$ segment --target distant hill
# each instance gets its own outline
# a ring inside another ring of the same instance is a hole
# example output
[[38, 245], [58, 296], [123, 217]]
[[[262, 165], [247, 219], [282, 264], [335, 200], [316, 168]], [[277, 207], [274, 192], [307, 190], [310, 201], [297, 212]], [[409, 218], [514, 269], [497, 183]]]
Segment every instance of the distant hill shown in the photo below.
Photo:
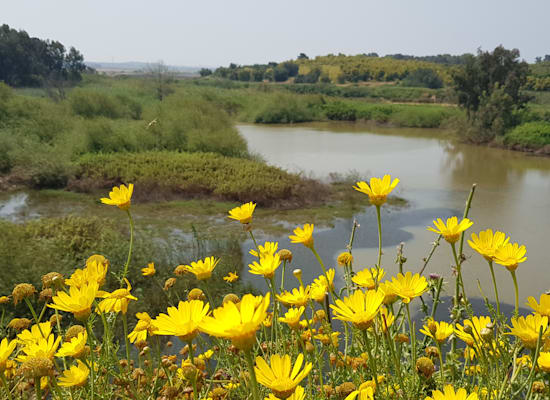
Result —
[[[86, 65], [100, 72], [111, 73], [138, 73], [142, 72], [155, 63], [135, 62], [131, 61], [129, 62], [86, 62]], [[182, 66], [164, 65], [171, 71], [185, 75], [197, 75], [201, 67]]]

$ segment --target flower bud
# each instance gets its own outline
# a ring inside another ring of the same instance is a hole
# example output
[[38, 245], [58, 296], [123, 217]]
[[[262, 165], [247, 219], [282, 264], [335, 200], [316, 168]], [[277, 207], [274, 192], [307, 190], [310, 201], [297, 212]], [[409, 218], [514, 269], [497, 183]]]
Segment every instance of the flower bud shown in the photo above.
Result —
[[430, 358], [425, 357], [421, 357], [417, 360], [416, 365], [416, 371], [427, 379], [428, 379], [432, 376], [435, 371], [435, 367], [434, 364]]
[[293, 262], [292, 261], [293, 255], [291, 251], [287, 249], [282, 249], [276, 254], [278, 254], [281, 261], [286, 261], [289, 263]]
[[36, 290], [32, 284], [26, 283], [22, 283], [17, 285], [16, 285], [14, 289], [13, 290], [12, 295], [14, 302], [15, 306], [16, 305], [22, 300], [29, 297], [33, 296], [36, 291]]

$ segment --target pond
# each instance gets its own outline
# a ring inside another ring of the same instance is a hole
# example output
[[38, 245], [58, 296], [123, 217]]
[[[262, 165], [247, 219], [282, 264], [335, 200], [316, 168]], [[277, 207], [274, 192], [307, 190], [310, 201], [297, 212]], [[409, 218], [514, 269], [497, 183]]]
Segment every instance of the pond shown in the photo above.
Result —
[[[428, 253], [436, 236], [425, 228], [435, 219], [462, 215], [466, 199], [473, 183], [478, 184], [469, 217], [475, 222], [468, 234], [489, 228], [501, 230], [512, 236], [512, 240], [526, 245], [528, 259], [517, 270], [520, 294], [520, 305], [524, 305], [528, 296], [537, 296], [550, 289], [550, 258], [545, 249], [550, 243], [550, 159], [501, 149], [457, 143], [440, 130], [374, 128], [351, 123], [316, 123], [288, 126], [242, 125], [238, 127], [242, 135], [247, 139], [250, 151], [259, 154], [270, 164], [324, 180], [334, 173], [344, 175], [353, 174], [364, 180], [387, 173], [401, 180], [395, 193], [409, 202], [406, 208], [383, 207], [383, 267], [390, 276], [399, 271], [395, 262], [396, 248], [402, 241], [407, 259], [404, 269], [418, 272], [423, 264], [422, 260]], [[365, 210], [354, 217], [360, 224], [353, 249], [355, 270], [375, 266], [378, 245], [375, 209], [367, 206], [368, 201], [365, 195]], [[336, 258], [348, 242], [353, 219], [335, 220], [333, 228], [315, 230], [315, 244], [327, 265], [336, 266]], [[481, 298], [478, 281], [486, 296], [493, 300], [492, 284], [487, 263], [465, 243], [464, 252], [467, 258], [463, 268], [467, 294], [472, 298]], [[305, 249], [290, 245], [286, 236], [278, 239], [281, 246], [295, 250], [295, 263], [291, 268], [301, 267], [309, 278], [319, 274], [320, 268], [311, 254]], [[452, 280], [450, 246], [442, 241], [425, 272], [443, 274], [448, 282]], [[503, 267], [496, 266], [495, 270], [500, 291], [501, 302], [513, 304], [514, 298], [512, 282], [509, 272]], [[452, 284], [448, 289], [447, 295], [452, 295]]]

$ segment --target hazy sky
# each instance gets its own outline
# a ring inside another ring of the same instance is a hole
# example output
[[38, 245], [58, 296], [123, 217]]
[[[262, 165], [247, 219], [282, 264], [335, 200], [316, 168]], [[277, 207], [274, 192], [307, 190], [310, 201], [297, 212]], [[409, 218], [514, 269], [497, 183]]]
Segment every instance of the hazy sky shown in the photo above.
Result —
[[219, 66], [234, 62], [238, 64], [261, 63], [295, 58], [301, 51], [311, 56], [333, 53], [357, 54], [374, 51], [380, 54], [399, 53], [421, 55], [444, 53], [458, 54], [466, 52], [475, 52], [477, 48], [491, 49], [500, 44], [508, 48], [519, 48], [523, 58], [532, 61], [535, 57], [550, 53], [549, 32], [550, 0], [355, 0], [296, 0], [292, 1], [232, 0], [189, 1], [161, 0], [3, 0], [0, 21], [18, 29], [24, 29], [32, 36], [59, 40], [67, 46], [75, 46], [84, 54], [87, 61], [136, 61], [153, 62], [162, 60], [167, 64], [193, 66]]

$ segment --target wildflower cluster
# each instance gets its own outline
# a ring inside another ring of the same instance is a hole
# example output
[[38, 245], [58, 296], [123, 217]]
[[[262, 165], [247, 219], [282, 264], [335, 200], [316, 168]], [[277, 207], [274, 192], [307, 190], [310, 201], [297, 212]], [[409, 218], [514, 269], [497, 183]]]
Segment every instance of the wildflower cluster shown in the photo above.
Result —
[[[248, 203], [230, 210], [229, 218], [239, 221], [255, 243], [248, 273], [268, 283], [268, 293], [229, 293], [220, 301], [214, 301], [208, 289], [220, 259], [212, 256], [177, 267], [162, 289], [170, 291], [181, 276], [194, 276], [197, 286], [156, 316], [138, 311], [128, 331], [128, 310], [131, 303], [138, 309], [144, 300], [135, 295], [130, 281], [136, 272], [155, 280], [157, 272], [154, 263], [140, 269], [131, 267], [133, 224], [130, 208], [133, 186], [116, 188], [102, 202], [127, 211], [131, 236], [127, 263], [116, 271], [102, 255], [93, 255], [67, 278], [55, 272], [43, 276], [43, 310], [35, 312], [36, 287], [25, 282], [16, 286], [10, 296], [0, 296], [0, 308], [25, 302], [33, 319], [15, 318], [6, 325], [7, 336], [0, 341], [0, 397], [10, 399], [206, 399], [301, 400], [308, 399], [375, 400], [390, 399], [459, 400], [536, 399], [549, 398], [550, 358], [550, 294], [527, 300], [534, 313], [520, 317], [516, 270], [526, 259], [525, 247], [511, 241], [507, 234], [489, 229], [471, 235], [468, 245], [488, 262], [498, 300], [498, 288], [492, 265], [498, 264], [510, 271], [516, 290], [516, 311], [510, 319], [486, 300], [487, 315], [475, 315], [467, 296], [461, 272], [466, 258], [463, 253], [464, 233], [474, 225], [467, 217], [434, 220], [434, 226], [427, 228], [449, 243], [455, 275], [455, 291], [448, 321], [435, 319], [442, 302], [443, 277], [425, 277], [422, 272], [405, 271], [401, 248], [397, 267], [382, 263], [382, 206], [399, 181], [388, 176], [357, 183], [355, 189], [366, 194], [375, 207], [378, 222], [379, 246], [376, 264], [355, 269], [353, 251], [354, 227], [346, 249], [335, 259], [339, 268], [327, 268], [315, 247], [314, 224], [297, 227], [289, 238], [295, 245], [304, 246], [319, 263], [318, 277], [305, 283], [300, 269], [294, 269], [291, 278], [285, 271], [294, 261], [291, 249], [280, 249], [277, 242], [256, 243], [252, 223], [256, 203]], [[230, 289], [240, 277], [236, 270], [222, 278]], [[111, 271], [119, 278], [113, 291], [105, 290]], [[341, 277], [345, 284], [339, 288], [334, 282]], [[121, 323], [124, 335], [116, 335]]]

